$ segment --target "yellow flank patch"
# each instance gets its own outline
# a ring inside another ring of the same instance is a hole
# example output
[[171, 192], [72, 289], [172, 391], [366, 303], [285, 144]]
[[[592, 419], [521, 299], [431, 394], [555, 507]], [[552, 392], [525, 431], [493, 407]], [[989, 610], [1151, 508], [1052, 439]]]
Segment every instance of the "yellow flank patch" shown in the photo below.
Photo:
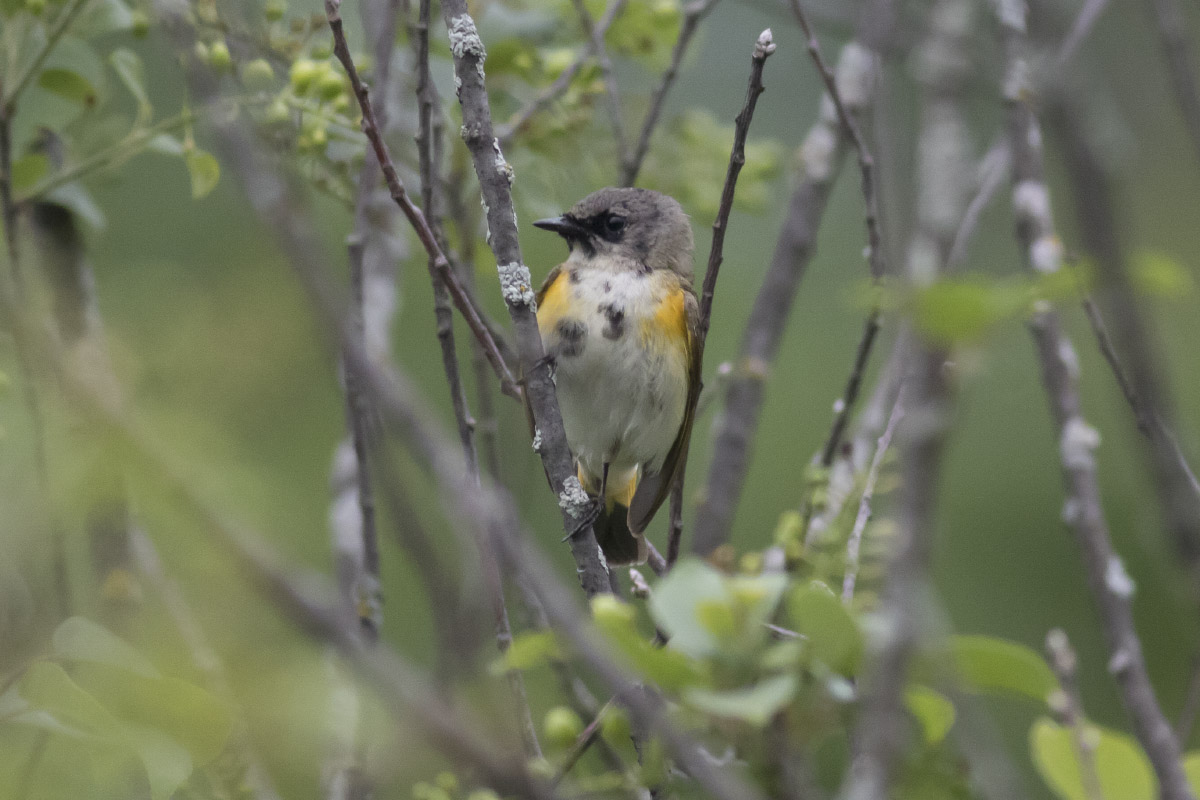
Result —
[[690, 349], [690, 339], [687, 322], [685, 299], [685, 293], [682, 288], [676, 287], [671, 290], [657, 308], [652, 318], [643, 322], [640, 332], [644, 342], [649, 346], [652, 339], [682, 347], [685, 351]]
[[610, 486], [607, 493], [606, 505], [611, 507], [611, 503], [615, 502], [628, 508], [631, 503], [637, 487], [637, 478], [636, 473], [627, 483], [623, 488], [615, 489]]
[[543, 333], [554, 328], [557, 323], [567, 312], [569, 305], [567, 272], [564, 270], [557, 276], [552, 284], [546, 288], [545, 292], [540, 301], [537, 313], [539, 329]]

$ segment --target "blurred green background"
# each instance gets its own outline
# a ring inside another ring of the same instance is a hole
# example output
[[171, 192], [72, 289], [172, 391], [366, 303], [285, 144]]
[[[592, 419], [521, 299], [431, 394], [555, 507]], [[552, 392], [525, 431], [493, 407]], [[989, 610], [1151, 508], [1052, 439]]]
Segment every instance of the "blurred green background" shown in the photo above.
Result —
[[[130, 410], [208, 497], [265, 533], [294, 561], [329, 571], [329, 467], [345, 425], [334, 360], [292, 273], [254, 218], [232, 174], [201, 202], [190, 199], [187, 174], [177, 160], [148, 154], [90, 183], [108, 226], [87, 233], [105, 327]], [[1040, 650], [1047, 629], [1063, 626], [1080, 654], [1084, 703], [1097, 722], [1126, 728], [1074, 545], [1062, 522], [1056, 447], [1031, 343], [1022, 323], [1009, 322], [954, 356], [962, 377], [956, 423], [941, 488], [936, 565], [937, 586], [955, 631], [1008, 637]], [[824, 439], [859, 336], [864, 312], [854, 298], [866, 275], [859, 175], [848, 161], [833, 196], [772, 377], [734, 540], [740, 550], [766, 547], [780, 513], [798, 504], [804, 466]], [[668, 117], [702, 108], [728, 124], [742, 103], [751, 45], [763, 27], [773, 26], [779, 50], [770, 61], [750, 140], [779, 142], [781, 158], [759, 209], [738, 209], [732, 217], [708, 345], [706, 374], [733, 358], [791, 192], [792, 154], [815, 116], [820, 89], [796, 26], [781, 4], [725, 0], [704, 25], [667, 106]], [[303, 700], [323, 693], [329, 669], [324, 657], [252, 594], [196, 524], [160, 498], [145, 496], [135, 507], [218, 644], [279, 787], [290, 798], [318, 797], [317, 772], [325, 745], [325, 705]], [[1117, 143], [1120, 169], [1117, 195], [1128, 254], [1163, 253], [1199, 279], [1200, 226], [1196, 225], [1200, 172], [1176, 111], [1146, 7], [1118, 1], [1105, 11], [1076, 62], [1118, 126], [1100, 135]], [[1081, 358], [1087, 416], [1104, 437], [1099, 453], [1106, 509], [1118, 550], [1137, 585], [1135, 610], [1152, 676], [1167, 715], [1177, 715], [1200, 638], [1188, 587], [1165, 541], [1134, 423], [1077, 307], [1062, 308]], [[602, 113], [586, 137], [570, 143], [576, 158], [569, 164], [521, 151], [512, 153], [525, 257], [538, 281], [564, 255], [561, 242], [528, 224], [616, 178]], [[33, 523], [30, 437], [20, 390], [0, 398], [6, 437], [0, 444], [0, 560], [26, 576], [36, 602], [48, 589], [48, 546]], [[1145, 304], [1167, 364], [1183, 449], [1200, 457], [1200, 299], [1193, 288], [1178, 297], [1151, 297]], [[452, 426], [433, 328], [432, 299], [423, 255], [399, 264], [399, 310], [393, 338], [397, 359]], [[886, 232], [893, 263], [902, 263], [908, 222], [915, 98], [907, 62], [890, 61], [883, 120], [896, 126], [883, 163]], [[519, 410], [501, 399], [504, 479], [567, 580], [574, 570]], [[409, 566], [384, 536], [385, 639], [428, 664], [432, 639], [427, 610]], [[984, 218], [964, 269], [1000, 277], [1020, 270], [1005, 188]], [[1000, 112], [992, 80], [999, 70], [995, 47], [980, 54], [987, 70], [972, 87], [973, 140], [980, 156], [993, 140]], [[152, 98], [169, 109], [183, 89], [167, 43], [157, 32], [147, 41], [124, 41], [147, 59]], [[343, 274], [350, 215], [334, 202], [315, 201], [331, 273]], [[166, 671], [189, 672], [186, 657], [150, 597], [144, 640]], [[1057, 219], [1068, 251], [1078, 246], [1068, 188], [1053, 143], [1048, 151]], [[692, 491], [708, 472], [713, 411], [698, 422], [689, 460]], [[1029, 761], [1020, 739], [1034, 711], [996, 704], [1017, 763]], [[492, 263], [481, 249], [478, 292], [496, 318], [505, 318]], [[650, 72], [621, 61], [617, 73], [637, 109], [643, 108]], [[385, 770], [421, 778], [421, 747], [401, 746]], [[86, 543], [70, 540], [77, 603], [88, 598]], [[712, 209], [691, 208], [700, 264], [707, 253]], [[830, 58], [848, 35], [850, 24], [825, 22], [819, 29]], [[424, 500], [417, 509], [434, 529], [445, 529], [435, 503]], [[1073, 4], [1039, 10], [1050, 20], [1070, 19]], [[641, 184], [654, 188], [654, 161], [673, 154], [655, 151]], [[437, 72], [445, 97], [453, 96], [444, 59]], [[1036, 778], [1029, 778], [1030, 796], [1048, 796]], [[662, 546], [665, 512], [650, 534]], [[1200, 16], [1192, 6], [1191, 33], [1200, 34]], [[415, 745], [420, 732], [401, 731], [402, 741]], [[347, 29], [359, 34], [352, 7]]]

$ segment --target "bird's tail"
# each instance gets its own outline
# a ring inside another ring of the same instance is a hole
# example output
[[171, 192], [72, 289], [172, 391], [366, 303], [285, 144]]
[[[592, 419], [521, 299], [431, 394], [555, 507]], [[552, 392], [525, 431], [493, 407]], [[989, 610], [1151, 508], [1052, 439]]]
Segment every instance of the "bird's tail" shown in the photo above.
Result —
[[[643, 563], [647, 558], [648, 550], [644, 537], [631, 531], [628, 522], [628, 508], [637, 486], [637, 473], [635, 468], [623, 475], [609, 475], [603, 504], [599, 514], [593, 525], [597, 541], [610, 567]], [[578, 471], [578, 477], [585, 490], [594, 495], [599, 493], [602, 481], [599, 477], [589, 475], [581, 467]]]

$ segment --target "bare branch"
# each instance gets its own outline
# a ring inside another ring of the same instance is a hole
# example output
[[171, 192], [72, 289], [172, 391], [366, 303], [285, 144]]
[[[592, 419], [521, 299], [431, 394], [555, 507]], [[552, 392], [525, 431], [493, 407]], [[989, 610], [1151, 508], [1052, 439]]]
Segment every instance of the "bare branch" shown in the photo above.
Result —
[[521, 255], [511, 189], [513, 174], [493, 133], [490, 107], [484, 83], [485, 49], [464, 0], [445, 0], [442, 6], [454, 60], [463, 115], [462, 135], [471, 154], [485, 203], [490, 245], [496, 257], [502, 293], [514, 326], [527, 403], [540, 441], [539, 453], [552, 489], [559, 498], [563, 522], [584, 590], [588, 596], [609, 591], [609, 578], [590, 524], [583, 524], [590, 502], [576, 477], [551, 376], [551, 364], [546, 358], [536, 320], [533, 281]]
[[[1073, 529], [1082, 553], [1088, 584], [1100, 614], [1110, 654], [1109, 671], [1114, 674], [1137, 735], [1154, 768], [1164, 800], [1194, 798], [1181, 765], [1179, 746], [1154, 694], [1133, 620], [1131, 602], [1134, 586], [1112, 545], [1101, 502], [1094, 450], [1099, 443], [1099, 434], [1085, 422], [1080, 404], [1078, 358], [1053, 309], [1039, 308], [1030, 323], [1059, 441], [1061, 467], [1067, 496], [1063, 517]], [[1061, 264], [1061, 246], [1055, 230], [1045, 172], [1040, 126], [1030, 106], [1025, 35], [1026, 8], [1022, 0], [998, 0], [996, 7], [1004, 41], [1006, 65], [1003, 93], [1007, 109], [1009, 145], [1013, 156], [1013, 203], [1017, 237], [1027, 267], [1046, 274], [1057, 271]], [[1079, 162], [1091, 158], [1088, 153], [1069, 153], [1077, 183], [1077, 192], [1104, 192], [1103, 178]], [[1103, 196], [1077, 200], [1094, 213], [1108, 202]], [[1113, 241], [1113, 251], [1106, 254], [1120, 271], [1119, 254]], [[1072, 138], [1072, 146], [1087, 150], [1089, 144]], [[1098, 220], [1084, 212], [1085, 226]], [[1105, 215], [1104, 224], [1115, 225], [1113, 218]], [[1106, 243], [1112, 233], [1099, 234]]]
[[[905, 722], [903, 696], [911, 659], [921, 641], [932, 550], [937, 489], [954, 397], [945, 369], [946, 351], [918, 341], [912, 360], [912, 374], [906, 379], [906, 423], [901, 429], [901, 463], [904, 485], [899, 534], [887, 571], [881, 619], [883, 634], [864, 681], [864, 694], [855, 734], [859, 747], [841, 795], [845, 800], [872, 800], [888, 796], [902, 746]], [[918, 51], [924, 57], [917, 71], [922, 91], [922, 126], [918, 141], [918, 219], [909, 250], [908, 278], [916, 287], [931, 284], [944, 270], [961, 219], [969, 186], [969, 137], [960, 106], [971, 63], [965, 52], [972, 23], [972, 5], [964, 0], [937, 0], [929, 11], [927, 38]]]
[[[551, 84], [540, 92], [525, 106], [513, 115], [508, 122], [497, 127], [496, 134], [501, 148], [507, 148], [511, 143], [513, 137], [522, 130], [534, 116], [564, 94], [587, 60], [598, 55], [607, 30], [625, 7], [627, 0], [611, 0], [599, 21], [589, 31], [590, 15], [583, 22], [588, 40], [580, 54]], [[616, 106], [615, 93], [606, 86], [611, 102]], [[606, 82], [615, 90], [615, 85], [606, 73]], [[624, 146], [620, 145], [619, 153], [624, 153]], [[576, 6], [586, 12], [586, 7]]]
[[685, 5], [681, 29], [673, 49], [670, 62], [651, 96], [649, 107], [639, 133], [633, 151], [627, 155], [621, 166], [621, 177], [618, 185], [633, 187], [649, 149], [651, 139], [657, 126], [667, 98], [691, 41], [698, 29], [699, 25], [719, 0], [691, 0]]
[[[802, 179], [792, 195], [786, 217], [744, 333], [738, 359], [732, 369], [700, 511], [696, 523], [696, 543], [716, 546], [727, 538], [749, 465], [749, 458], [765, 394], [765, 383], [774, 362], [800, 281], [815, 250], [817, 231], [831, 190], [852, 141], [849, 129], [843, 124], [832, 99], [822, 99], [820, 116], [808, 133], [801, 151], [804, 159]], [[874, 76], [874, 55], [857, 41], [847, 44], [840, 54], [837, 78], [841, 104], [851, 118], [859, 116], [870, 103]], [[882, 0], [877, 6], [889, 5], [891, 0]]]
[[[705, 345], [710, 324], [716, 283], [723, 260], [723, 245], [734, 198], [738, 177], [745, 163], [745, 144], [758, 98], [764, 90], [762, 75], [766, 60], [777, 49], [769, 27], [758, 36], [752, 53], [751, 70], [745, 102], [735, 121], [734, 139], [717, 215], [712, 227], [713, 233], [710, 252], [699, 300], [699, 318], [692, 347], [699, 353], [694, 358], [698, 369], [702, 368]], [[686, 457], [680, 459], [671, 493], [681, 499], [671, 501], [671, 538], [668, 552], [678, 552], [682, 513], [682, 496], [685, 477]], [[693, 545], [696, 552], [706, 555], [721, 542], [708, 543], [697, 540]], [[694, 405], [687, 413], [695, 414]]]
[[383, 138], [369, 96], [368, 89], [361, 79], [352, 59], [345, 37], [340, 12], [341, 0], [325, 0], [326, 14], [334, 40], [334, 52], [346, 71], [363, 115], [362, 124], [363, 130], [383, 171], [384, 177], [392, 197], [408, 219], [423, 246], [434, 261], [434, 267], [447, 287], [457, 307], [475, 336], [482, 344], [506, 394], [519, 399], [520, 391], [516, 382], [480, 312], [452, 269], [440, 247], [421, 209], [412, 202], [398, 176]]
[[605, 93], [609, 106], [609, 114], [619, 163], [623, 163], [627, 156], [628, 145], [624, 127], [623, 110], [618, 86], [613, 71], [613, 65], [606, 48], [602, 31], [595, 26], [584, 0], [572, 0], [585, 35], [592, 43], [592, 49], [599, 65], [605, 85]]
[[1177, 0], [1152, 0], [1153, 15], [1161, 42], [1177, 104], [1187, 132], [1198, 158], [1200, 158], [1200, 85], [1197, 81], [1197, 62], [1192, 46], [1192, 38], [1182, 9]]

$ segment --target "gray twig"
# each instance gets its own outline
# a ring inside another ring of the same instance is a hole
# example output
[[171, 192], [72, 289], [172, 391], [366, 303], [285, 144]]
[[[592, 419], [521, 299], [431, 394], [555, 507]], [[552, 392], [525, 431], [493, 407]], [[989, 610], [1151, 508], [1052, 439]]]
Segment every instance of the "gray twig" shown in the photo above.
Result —
[[462, 135], [471, 154], [486, 210], [490, 245], [496, 257], [502, 293], [514, 326], [526, 399], [536, 431], [540, 433], [540, 455], [552, 489], [559, 498], [563, 521], [582, 585], [588, 597], [609, 591], [609, 578], [590, 524], [582, 524], [591, 502], [576, 478], [551, 377], [551, 365], [545, 355], [536, 319], [532, 276], [522, 258], [511, 191], [512, 172], [494, 134], [484, 79], [485, 49], [464, 0], [445, 0], [442, 6], [458, 80], [458, 93], [463, 115]]
[[480, 312], [454, 272], [437, 241], [422, 210], [412, 202], [394, 167], [369, 97], [369, 90], [362, 81], [350, 53], [345, 37], [340, 11], [341, 0], [325, 0], [325, 10], [334, 41], [334, 53], [346, 71], [363, 116], [362, 128], [382, 169], [390, 194], [410, 222], [423, 246], [434, 262], [434, 266], [474, 335], [482, 344], [506, 394], [517, 398], [521, 396], [516, 382]]
[[1192, 39], [1181, 5], [1175, 0], [1152, 0], [1153, 16], [1167, 63], [1168, 71], [1179, 109], [1187, 132], [1198, 158], [1200, 158], [1200, 85], [1197, 81], [1197, 62], [1192, 46]]
[[610, 121], [619, 163], [623, 163], [627, 156], [628, 146], [624, 126], [623, 111], [618, 84], [615, 78], [613, 66], [604, 41], [603, 31], [596, 26], [583, 0], [572, 0], [585, 35], [592, 43], [592, 49], [599, 65], [605, 86], [605, 95], [609, 105]]
[[[534, 116], [564, 94], [589, 58], [595, 56], [599, 58], [605, 34], [613, 22], [625, 7], [627, 0], [611, 0], [599, 21], [589, 29], [590, 15], [581, 18], [588, 40], [580, 54], [550, 85], [538, 93], [532, 100], [513, 115], [508, 122], [497, 127], [496, 136], [502, 148], [507, 147], [514, 136], [522, 130]], [[610, 68], [606, 73], [606, 92], [610, 87], [614, 90], [610, 95], [610, 102], [617, 105], [614, 83], [609, 76]], [[620, 154], [625, 152], [622, 138], [618, 138]], [[586, 9], [579, 4], [580, 9], [586, 13]], [[620, 121], [614, 121], [614, 126], [619, 125]], [[600, 67], [605, 70], [603, 60]]]
[[[859, 746], [840, 796], [848, 800], [874, 800], [889, 795], [904, 736], [905, 717], [903, 698], [910, 662], [922, 638], [924, 604], [932, 555], [936, 493], [953, 404], [953, 393], [945, 368], [946, 352], [925, 342], [915, 343], [911, 373], [906, 380], [906, 424], [902, 427], [901, 466], [904, 483], [899, 536], [887, 569], [882, 606], [884, 634], [869, 667], [855, 736]], [[909, 250], [908, 278], [916, 287], [931, 284], [944, 270], [968, 195], [970, 162], [967, 130], [960, 106], [971, 63], [965, 52], [974, 12], [967, 0], [937, 0], [929, 11], [927, 37], [920, 50], [922, 61], [917, 72], [922, 90], [922, 127], [918, 142], [918, 219]]]
[[[1077, 356], [1052, 307], [1038, 308], [1030, 323], [1042, 369], [1042, 374], [1058, 438], [1062, 474], [1067, 496], [1063, 516], [1074, 532], [1082, 553], [1088, 584], [1099, 611], [1110, 654], [1109, 671], [1114, 675], [1138, 737], [1155, 770], [1164, 800], [1194, 798], [1181, 766], [1179, 746], [1154, 694], [1133, 620], [1131, 602], [1134, 586], [1112, 545], [1101, 502], [1095, 454], [1100, 435], [1082, 417]], [[1013, 204], [1017, 238], [1027, 267], [1038, 272], [1051, 274], [1061, 267], [1061, 246], [1055, 230], [1045, 172], [1040, 126], [1030, 106], [1025, 33], [1026, 8], [1023, 0], [998, 0], [996, 8], [1004, 41], [1006, 65], [1003, 93], [1008, 115], [1008, 134], [1013, 166]], [[1078, 201], [1093, 213], [1106, 205], [1103, 182], [1094, 165], [1081, 165], [1091, 153], [1072, 153], [1067, 156], [1072, 163]], [[1120, 261], [1115, 242], [1107, 257]], [[1089, 144], [1072, 138], [1072, 146], [1087, 149]], [[1084, 213], [1084, 226], [1099, 219]], [[1104, 216], [1104, 225], [1115, 225], [1112, 216]], [[1102, 193], [1084, 200], [1081, 193]], [[1110, 231], [1099, 235], [1107, 242]]]
[[[750, 74], [745, 102], [735, 121], [734, 139], [719, 206], [712, 228], [713, 232], [709, 256], [699, 300], [699, 318], [692, 347], [697, 351], [693, 358], [697, 369], [702, 369], [704, 348], [710, 325], [716, 283], [723, 260], [723, 245], [734, 198], [738, 177], [745, 163], [745, 145], [758, 98], [764, 91], [762, 76], [766, 60], [777, 49], [769, 27], [758, 36], [753, 49]], [[682, 499], [686, 462], [686, 450], [680, 460], [672, 489], [672, 495], [678, 494], [679, 500], [673, 499], [670, 505], [670, 515], [668, 553], [679, 553], [679, 539], [682, 535]], [[702, 554], [710, 552], [719, 542], [701, 549], [701, 542], [697, 539], [695, 551]], [[695, 405], [687, 411], [694, 415]]]
[[687, 50], [704, 17], [712, 10], [719, 0], [691, 0], [685, 6], [680, 32], [674, 45], [670, 61], [651, 97], [649, 107], [640, 129], [636, 143], [631, 153], [625, 154], [625, 159], [621, 165], [620, 186], [633, 186], [648, 152], [652, 136], [657, 126], [668, 95], [673, 85]]
[[[817, 229], [846, 152], [853, 144], [852, 135], [836, 108], [839, 104], [853, 122], [870, 104], [874, 73], [874, 54], [856, 40], [843, 47], [834, 84], [842, 101], [837, 104], [827, 96], [822, 100], [820, 116], [809, 131], [801, 151], [804, 161], [802, 180], [795, 189], [767, 271], [747, 323], [738, 358], [732, 369], [700, 510], [697, 517], [695, 538], [698, 552], [702, 543], [715, 547], [727, 538], [749, 465], [750, 452], [765, 395], [765, 383], [778, 350], [798, 287], [815, 250]], [[892, 0], [876, 0], [876, 12], [889, 5]]]
[[1047, 633], [1046, 648], [1050, 663], [1059, 683], [1059, 690], [1049, 698], [1049, 703], [1063, 725], [1070, 728], [1079, 764], [1081, 780], [1087, 800], [1105, 800], [1096, 763], [1096, 744], [1089, 731], [1077, 680], [1077, 657], [1065, 632], [1057, 628]]

